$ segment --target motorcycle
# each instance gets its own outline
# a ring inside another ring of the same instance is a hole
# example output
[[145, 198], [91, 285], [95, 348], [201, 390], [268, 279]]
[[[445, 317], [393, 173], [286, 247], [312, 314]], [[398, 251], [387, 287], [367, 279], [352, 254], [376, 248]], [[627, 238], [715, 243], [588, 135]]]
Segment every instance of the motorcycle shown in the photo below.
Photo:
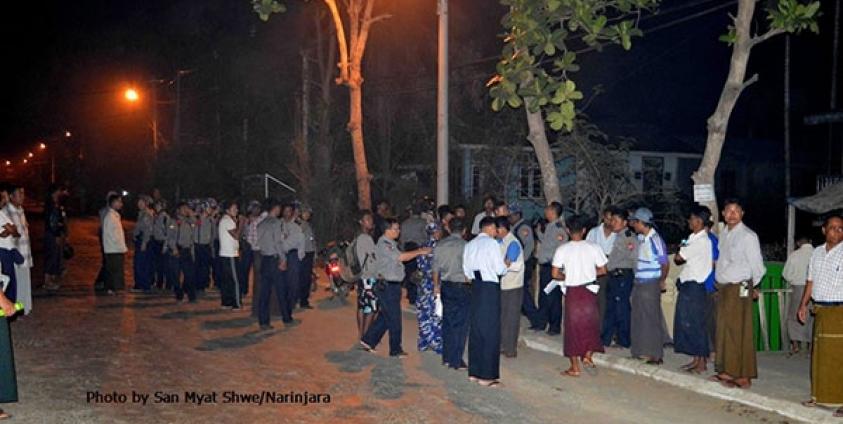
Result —
[[333, 293], [331, 299], [338, 298], [344, 306], [347, 302], [347, 296], [354, 284], [346, 282], [341, 276], [340, 255], [342, 251], [341, 247], [332, 241], [325, 250], [325, 272], [331, 285], [325, 290], [329, 290]]

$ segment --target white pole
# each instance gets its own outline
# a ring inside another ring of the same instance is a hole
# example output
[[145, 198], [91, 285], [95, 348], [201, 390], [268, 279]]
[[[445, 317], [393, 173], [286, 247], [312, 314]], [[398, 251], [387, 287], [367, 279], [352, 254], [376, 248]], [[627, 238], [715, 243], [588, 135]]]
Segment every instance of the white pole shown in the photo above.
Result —
[[792, 204], [788, 204], [787, 234], [787, 251], [788, 255], [794, 251], [795, 247], [795, 218], [796, 208]]
[[447, 204], [449, 200], [449, 160], [448, 156], [449, 140], [448, 113], [448, 0], [438, 0], [438, 56], [437, 83], [438, 87], [437, 96], [437, 181], [436, 192], [437, 204]]
[[268, 174], [264, 174], [264, 199], [269, 199], [269, 176]]

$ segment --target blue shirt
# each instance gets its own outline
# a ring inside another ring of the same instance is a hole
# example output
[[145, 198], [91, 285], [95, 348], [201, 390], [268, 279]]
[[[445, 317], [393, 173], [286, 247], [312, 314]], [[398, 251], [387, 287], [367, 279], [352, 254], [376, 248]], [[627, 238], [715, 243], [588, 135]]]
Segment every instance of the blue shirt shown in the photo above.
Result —
[[[718, 238], [713, 232], [709, 231], [708, 236], [711, 242], [712, 248], [712, 260], [715, 261], [719, 260]], [[711, 272], [705, 281], [705, 288], [708, 293], [712, 293], [716, 291], [715, 280], [715, 273], [713, 268]]]
[[[507, 248], [504, 258], [510, 262], [515, 262], [518, 258], [521, 252], [521, 248], [519, 243], [511, 242]], [[498, 240], [499, 244], [503, 244], [503, 240]]]
[[635, 278], [639, 280], [658, 280], [662, 275], [662, 266], [668, 263], [667, 249], [664, 242], [655, 229], [651, 229], [647, 235], [639, 235], [639, 250], [637, 266], [635, 272]]

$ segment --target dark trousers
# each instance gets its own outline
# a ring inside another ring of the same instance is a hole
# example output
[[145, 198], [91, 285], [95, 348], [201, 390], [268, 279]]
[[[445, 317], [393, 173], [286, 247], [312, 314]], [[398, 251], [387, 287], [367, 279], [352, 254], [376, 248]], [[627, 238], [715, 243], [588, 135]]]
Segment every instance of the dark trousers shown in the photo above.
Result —
[[418, 268], [416, 260], [412, 260], [404, 263], [405, 271], [405, 277], [402, 284], [406, 287], [407, 299], [410, 304], [415, 306], [418, 295], [418, 290], [416, 285], [411, 280], [411, 276]]
[[535, 319], [532, 324], [536, 327], [543, 329], [547, 326], [550, 333], [561, 333], [562, 305], [561, 290], [557, 287], [549, 294], [545, 294], [544, 289], [548, 285], [552, 278], [551, 271], [552, 268], [550, 264], [540, 264], [539, 304]]
[[380, 310], [378, 315], [374, 322], [363, 337], [362, 341], [373, 348], [379, 344], [385, 333], [389, 330], [389, 350], [390, 355], [396, 355], [402, 352], [401, 341], [402, 326], [400, 301], [401, 297], [401, 282], [386, 282], [381, 289], [376, 289], [376, 294], [380, 303]]
[[152, 262], [153, 274], [152, 285], [156, 287], [161, 288], [165, 286], [166, 270], [167, 265], [166, 262], [166, 258], [162, 251], [164, 243], [162, 241], [151, 239], [148, 244], [147, 250], [148, 248]]
[[239, 267], [239, 277], [241, 298], [245, 298], [245, 296], [248, 292], [249, 288], [249, 281], [250, 271], [253, 265], [255, 254], [250, 245], [245, 241], [241, 243]]
[[218, 281], [219, 285], [222, 306], [228, 306], [236, 308], [241, 307], [241, 301], [239, 285], [240, 285], [239, 278], [239, 259], [235, 257], [218, 257], [221, 264], [221, 279]]
[[106, 290], [121, 290], [125, 288], [124, 267], [124, 258], [125, 254], [121, 253], [110, 253], [105, 255], [105, 277], [104, 281]]
[[134, 245], [135, 248], [133, 260], [133, 266], [134, 288], [140, 290], [147, 291], [151, 290], [154, 276], [154, 267], [152, 257], [152, 248], [151, 243], [148, 244], [145, 250], [142, 250], [142, 240], [135, 240]]
[[223, 269], [225, 265], [225, 261], [219, 254], [220, 249], [219, 240], [215, 240], [213, 244], [213, 248], [211, 262], [211, 267], [214, 284], [219, 290], [221, 287], [221, 282], [224, 280]]
[[463, 357], [469, 329], [469, 317], [471, 302], [471, 291], [469, 285], [444, 281], [441, 288], [441, 298], [443, 305], [442, 332], [443, 346], [443, 362], [451, 368], [458, 368], [464, 364]]
[[268, 325], [270, 322], [270, 309], [271, 295], [273, 291], [280, 308], [283, 322], [289, 322], [293, 320], [286, 305], [286, 299], [282, 284], [282, 272], [278, 267], [279, 258], [276, 256], [262, 256], [260, 262], [260, 278], [258, 302], [258, 320], [261, 325]]
[[631, 311], [630, 298], [633, 286], [634, 274], [633, 270], [629, 269], [623, 269], [620, 275], [610, 275], [606, 287], [606, 309], [604, 318], [601, 329], [601, 339], [604, 346], [610, 346], [614, 337], [616, 337], [617, 344], [626, 348], [630, 347], [631, 342], [630, 335]]
[[180, 285], [179, 280], [180, 266], [178, 257], [169, 252], [162, 255], [162, 260], [165, 270], [165, 288], [175, 290]]
[[182, 281], [180, 285], [177, 281], [174, 288], [177, 300], [182, 300], [185, 293], [186, 293], [190, 301], [196, 301], [196, 268], [194, 259], [190, 248], [179, 248], [179, 255], [178, 259], [179, 265], [179, 270], [182, 275]]
[[521, 311], [532, 323], [534, 320], [538, 310], [535, 303], [534, 290], [532, 280], [537, 261], [534, 257], [525, 262], [523, 299]]
[[209, 287], [211, 264], [212, 259], [211, 252], [211, 246], [208, 244], [194, 244], [195, 260], [195, 282], [197, 290], [204, 290]]
[[469, 376], [485, 380], [496, 380], [500, 377], [499, 371], [501, 340], [501, 294], [500, 285], [495, 282], [487, 282], [475, 279], [472, 284], [472, 299], [470, 311], [470, 328], [468, 345], [469, 351]]
[[301, 260], [299, 259], [297, 250], [293, 250], [288, 252], [286, 257], [287, 269], [283, 272], [282, 285], [285, 296], [285, 306], [290, 317], [299, 299], [299, 290], [301, 266]]
[[299, 305], [303, 307], [305, 306], [309, 306], [309, 300], [313, 278], [313, 265], [315, 252], [307, 252], [301, 263], [300, 274], [299, 297]]

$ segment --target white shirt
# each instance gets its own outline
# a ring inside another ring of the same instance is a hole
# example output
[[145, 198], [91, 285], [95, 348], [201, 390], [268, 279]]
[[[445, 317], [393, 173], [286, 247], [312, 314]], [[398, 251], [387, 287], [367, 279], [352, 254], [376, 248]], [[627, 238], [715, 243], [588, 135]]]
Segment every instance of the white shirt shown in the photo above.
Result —
[[[10, 250], [16, 248], [16, 243], [15, 238], [11, 235], [5, 237], [0, 237], [0, 248], [8, 249]], [[0, 209], [0, 232], [4, 231], [3, 227], [9, 224], [15, 225], [11, 218], [4, 209]]]
[[805, 243], [798, 249], [791, 253], [786, 262], [783, 271], [782, 276], [789, 284], [794, 285], [804, 286], [808, 277], [808, 271], [814, 250], [814, 247], [809, 243]]
[[826, 243], [814, 249], [811, 260], [808, 273], [808, 280], [813, 283], [811, 295], [814, 301], [823, 302], [839, 302], [843, 301], [843, 244], [842, 242], [829, 251], [826, 250]]
[[595, 282], [597, 277], [596, 268], [604, 266], [608, 263], [606, 256], [598, 245], [589, 241], [570, 241], [559, 246], [554, 254], [552, 262], [552, 267], [561, 269], [565, 276], [564, 285], [569, 287], [580, 286]]
[[484, 218], [488, 216], [490, 217], [494, 217], [494, 214], [488, 214], [484, 211], [482, 211], [475, 216], [471, 230], [471, 234], [476, 235], [478, 235], [481, 231], [480, 225], [480, 221]]
[[719, 258], [716, 264], [715, 273], [716, 282], [723, 284], [738, 283], [745, 281], [752, 281], [754, 285], [758, 285], [766, 272], [760, 248], [760, 244], [757, 234], [742, 223], [738, 223], [731, 231], [725, 226], [721, 232], [719, 239]]
[[587, 241], [597, 244], [602, 250], [606, 256], [611, 254], [616, 236], [616, 233], [610, 232], [608, 237], [605, 235], [603, 222], [597, 226], [591, 229], [587, 235], [586, 240]]
[[702, 230], [697, 233], [690, 235], [686, 243], [680, 247], [679, 254], [685, 262], [682, 266], [679, 276], [680, 282], [687, 282], [692, 281], [702, 285], [711, 273], [712, 267], [712, 245], [706, 230]]
[[524, 286], [524, 250], [520, 243], [513, 233], [508, 233], [500, 245], [501, 254], [504, 258], [511, 243], [516, 243], [519, 247], [519, 254], [515, 261], [512, 261], [507, 269], [507, 271], [501, 278], [501, 289], [504, 290], [516, 289]]
[[229, 230], [235, 230], [237, 226], [232, 217], [226, 214], [220, 220], [218, 226], [219, 241], [220, 245], [219, 252], [220, 257], [225, 257], [229, 258], [238, 257], [239, 253], [239, 240], [235, 238], [230, 234]]
[[499, 282], [499, 276], [504, 275], [507, 270], [500, 247], [497, 241], [484, 233], [481, 233], [466, 245], [463, 255], [463, 271], [466, 277], [471, 280], [475, 279], [474, 272], [479, 271], [483, 280], [487, 282]]
[[103, 221], [103, 233], [102, 237], [104, 253], [109, 254], [122, 254], [128, 251], [125, 241], [125, 235], [121, 220], [120, 214], [115, 210], [109, 207], [104, 216]]

